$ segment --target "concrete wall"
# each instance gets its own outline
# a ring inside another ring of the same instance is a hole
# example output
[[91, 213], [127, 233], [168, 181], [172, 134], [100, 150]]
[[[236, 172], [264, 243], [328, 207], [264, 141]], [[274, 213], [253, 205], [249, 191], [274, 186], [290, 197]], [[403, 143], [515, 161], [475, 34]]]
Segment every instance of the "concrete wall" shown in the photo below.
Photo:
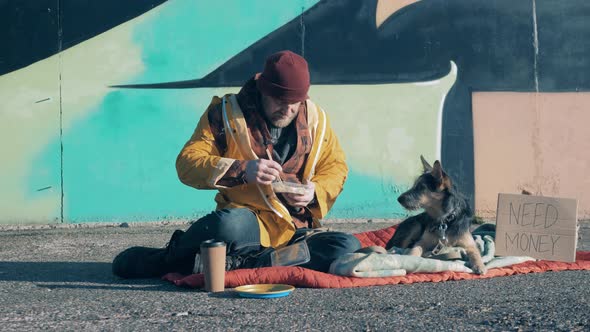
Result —
[[569, 93], [477, 92], [473, 97], [475, 156], [476, 207], [480, 215], [489, 217], [495, 214], [497, 206], [497, 192], [511, 192], [518, 193], [524, 190], [537, 195], [577, 198], [579, 202], [578, 212], [582, 218], [590, 216], [590, 192], [585, 189], [590, 187], [590, 132], [587, 128], [589, 119], [590, 93], [585, 92]]
[[[0, 58], [0, 195], [0, 224], [106, 221], [141, 221], [199, 217], [214, 208], [213, 191], [198, 191], [180, 184], [175, 175], [174, 160], [212, 96], [234, 91], [254, 73], [261, 71], [265, 56], [280, 49], [290, 49], [306, 57], [310, 65], [313, 86], [309, 96], [326, 109], [346, 151], [352, 173], [330, 216], [334, 218], [400, 218], [406, 214], [395, 200], [420, 171], [419, 154], [430, 160], [438, 159], [478, 208], [478, 196], [490, 198], [496, 188], [478, 186], [475, 169], [478, 143], [474, 144], [472, 93], [479, 91], [545, 92], [560, 93], [590, 90], [588, 27], [585, 20], [590, 8], [583, 0], [564, 1], [356, 0], [239, 1], [147, 0], [129, 2], [76, 0], [41, 0], [31, 3], [13, 0], [0, 3], [0, 21], [9, 27], [0, 31], [4, 41]], [[578, 124], [590, 120], [583, 102], [573, 116]], [[570, 179], [586, 175], [588, 168], [580, 167], [558, 175]], [[511, 182], [504, 188], [514, 193], [520, 186]], [[495, 99], [485, 102], [489, 109], [501, 104]], [[568, 196], [577, 196], [582, 187], [567, 192]], [[518, 138], [515, 132], [507, 131], [501, 135]], [[537, 174], [542, 178], [547, 170], [540, 168]], [[501, 178], [494, 172], [487, 179]], [[544, 161], [557, 157], [545, 154]], [[590, 203], [584, 200], [586, 212]]]

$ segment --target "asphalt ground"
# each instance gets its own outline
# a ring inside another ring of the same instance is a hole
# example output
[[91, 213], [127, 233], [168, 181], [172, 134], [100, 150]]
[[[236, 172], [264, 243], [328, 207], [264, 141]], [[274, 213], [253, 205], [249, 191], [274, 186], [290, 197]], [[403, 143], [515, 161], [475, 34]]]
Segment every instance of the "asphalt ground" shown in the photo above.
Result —
[[[590, 271], [569, 271], [522, 275], [489, 279], [341, 289], [320, 289], [298, 288], [290, 296], [274, 299], [244, 299], [231, 290], [216, 294], [209, 294], [199, 290], [180, 288], [161, 280], [123, 280], [112, 275], [110, 262], [118, 252], [132, 245], [164, 246], [175, 228], [185, 229], [188, 225], [181, 223], [169, 225], [152, 223], [125, 227], [114, 225], [83, 225], [63, 227], [0, 227], [0, 331], [56, 330], [61, 331], [238, 331], [512, 331], [590, 331]], [[389, 227], [393, 223], [356, 221], [349, 223], [330, 223], [329, 227], [352, 233]], [[581, 224], [578, 250], [590, 250], [590, 222]]]

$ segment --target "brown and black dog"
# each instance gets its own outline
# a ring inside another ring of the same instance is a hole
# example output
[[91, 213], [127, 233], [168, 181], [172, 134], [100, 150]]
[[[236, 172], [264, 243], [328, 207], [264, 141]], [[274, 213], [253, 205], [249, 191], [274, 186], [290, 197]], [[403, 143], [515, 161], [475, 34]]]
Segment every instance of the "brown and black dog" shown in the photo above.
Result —
[[473, 213], [465, 197], [460, 194], [454, 187], [450, 178], [443, 170], [441, 164], [437, 159], [432, 167], [421, 155], [421, 159], [425, 172], [417, 179], [412, 188], [400, 195], [398, 200], [403, 207], [409, 210], [425, 209], [423, 213], [410, 217], [399, 224], [395, 233], [387, 244], [386, 249], [393, 247], [404, 248], [411, 248], [410, 255], [420, 256], [441, 246], [457, 246], [465, 248], [471, 268], [476, 274], [486, 274], [486, 269], [469, 229], [473, 221]]

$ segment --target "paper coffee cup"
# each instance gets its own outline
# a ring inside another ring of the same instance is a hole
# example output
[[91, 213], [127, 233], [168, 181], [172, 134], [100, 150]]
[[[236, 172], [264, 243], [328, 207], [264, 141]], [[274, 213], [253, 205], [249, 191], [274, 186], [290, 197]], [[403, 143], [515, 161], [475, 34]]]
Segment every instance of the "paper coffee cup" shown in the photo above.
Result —
[[224, 291], [225, 281], [226, 247], [225, 242], [213, 240], [203, 241], [200, 246], [200, 253], [203, 264], [203, 271], [205, 282], [205, 290], [208, 292], [220, 292]]

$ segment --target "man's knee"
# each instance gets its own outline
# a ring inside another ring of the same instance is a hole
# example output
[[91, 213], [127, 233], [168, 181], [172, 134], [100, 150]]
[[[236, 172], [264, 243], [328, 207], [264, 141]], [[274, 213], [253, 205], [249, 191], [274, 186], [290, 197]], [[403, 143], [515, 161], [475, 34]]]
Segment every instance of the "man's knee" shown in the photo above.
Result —
[[215, 234], [215, 239], [223, 241], [230, 242], [242, 237], [246, 234], [259, 234], [259, 227], [256, 215], [250, 210], [243, 208], [237, 209], [224, 209], [215, 212], [217, 219], [211, 226], [215, 229], [211, 232]]
[[337, 258], [345, 254], [353, 252], [361, 248], [360, 242], [354, 235], [340, 232], [326, 232], [315, 234], [306, 240], [309, 248], [311, 258], [310, 262], [302, 266], [319, 271], [327, 272], [331, 263]]
[[334, 254], [335, 258], [343, 254], [353, 252], [361, 248], [361, 245], [359, 241], [354, 235], [341, 232], [325, 232], [323, 233], [319, 233], [310, 237], [307, 241], [310, 250], [317, 249], [321, 252]]

